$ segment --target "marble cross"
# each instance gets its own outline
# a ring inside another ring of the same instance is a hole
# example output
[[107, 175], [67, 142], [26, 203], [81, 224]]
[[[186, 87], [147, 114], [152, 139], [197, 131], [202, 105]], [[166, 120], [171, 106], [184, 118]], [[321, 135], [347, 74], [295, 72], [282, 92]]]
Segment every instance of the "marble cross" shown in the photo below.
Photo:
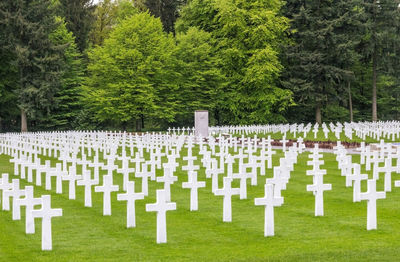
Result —
[[255, 198], [255, 205], [261, 205], [265, 206], [265, 210], [264, 231], [264, 235], [265, 237], [270, 236], [274, 236], [274, 207], [276, 206], [280, 206], [282, 205], [284, 201], [282, 197], [278, 197], [274, 196], [273, 187], [273, 185], [271, 184], [266, 183], [264, 187], [265, 195], [263, 198]]
[[122, 193], [117, 195], [117, 200], [120, 201], [127, 201], [127, 228], [131, 228], [136, 227], [135, 210], [135, 201], [137, 200], [144, 199], [144, 193], [136, 193], [135, 190], [135, 182], [133, 181], [128, 181], [127, 185], [127, 189], [126, 193]]
[[189, 171], [188, 176], [188, 182], [183, 182], [182, 184], [182, 188], [190, 188], [191, 192], [190, 197], [190, 210], [193, 211], [197, 211], [198, 209], [198, 188], [202, 188], [206, 186], [206, 185], [204, 181], [198, 181], [197, 178], [197, 172], [195, 171]]
[[311, 185], [307, 185], [307, 191], [311, 191], [314, 193], [315, 197], [315, 216], [322, 216], [324, 215], [324, 211], [323, 192], [327, 190], [331, 190], [333, 185], [329, 184], [323, 184], [323, 175], [317, 175], [315, 176], [314, 177], [314, 183]]
[[167, 241], [167, 236], [166, 217], [166, 213], [167, 211], [176, 210], [176, 203], [172, 202], [168, 202], [166, 198], [166, 192], [163, 190], [157, 190], [156, 192], [157, 198], [157, 202], [152, 204], [146, 204], [146, 211], [149, 212], [157, 212], [157, 243], [166, 243]]
[[32, 215], [32, 210], [33, 212], [35, 206], [37, 205], [41, 205], [42, 203], [42, 199], [40, 198], [34, 198], [34, 194], [33, 193], [34, 189], [33, 186], [26, 186], [25, 189], [25, 197], [23, 198], [17, 199], [16, 202], [17, 208], [20, 208], [20, 206], [25, 206], [25, 209], [26, 213], [25, 218], [26, 234], [34, 234], [35, 232], [35, 227], [34, 218]]
[[84, 186], [85, 198], [85, 207], [92, 207], [92, 186], [99, 184], [97, 183], [99, 182], [95, 180], [97, 179], [91, 179], [91, 172], [88, 170], [87, 169], [85, 173], [83, 173], [83, 177], [82, 179], [77, 181], [77, 185], [80, 186]]
[[364, 180], [368, 179], [368, 175], [366, 174], [361, 174], [360, 169], [360, 164], [353, 164], [353, 173], [347, 177], [350, 181], [354, 181], [353, 188], [353, 202], [359, 202], [361, 201], [360, 197], [361, 189], [361, 181]]
[[169, 203], [171, 200], [171, 186], [174, 182], [178, 180], [177, 176], [174, 176], [172, 173], [172, 169], [166, 165], [164, 165], [164, 176], [160, 177], [157, 177], [156, 180], [158, 182], [163, 182], [164, 184], [165, 197]]
[[[10, 183], [9, 182], [9, 174], [3, 172], [2, 177], [0, 180], [0, 189], [2, 192], [3, 206], [3, 210], [5, 210], [4, 207], [5, 192], [12, 188], [12, 184]], [[7, 201], [9, 202], [8, 198]], [[9, 205], [9, 204], [10, 203], [6, 204]]]
[[137, 172], [135, 177], [142, 178], [142, 182], [141, 184], [142, 190], [142, 194], [143, 192], [144, 196], [148, 196], [148, 179], [152, 177], [152, 172], [149, 172], [148, 169], [148, 165], [145, 161], [145, 163], [142, 163], [142, 167], [141, 172]]
[[107, 216], [111, 215], [111, 192], [115, 192], [119, 190], [119, 186], [117, 185], [113, 185], [112, 176], [113, 175], [104, 175], [103, 178], [103, 185], [101, 186], [96, 186], [95, 188], [95, 192], [103, 192], [103, 216]]
[[375, 179], [372, 179], [368, 180], [368, 188], [367, 192], [363, 193], [360, 193], [360, 199], [363, 200], [367, 200], [367, 230], [370, 230], [377, 229], [377, 216], [376, 203], [378, 199], [385, 199], [386, 197], [386, 192], [377, 192], [376, 189], [376, 181]]
[[82, 177], [81, 175], [77, 175], [76, 168], [75, 166], [71, 166], [69, 170], [69, 174], [62, 177], [63, 179], [69, 181], [69, 199], [75, 199], [76, 197], [76, 181], [82, 179]]
[[[9, 211], [10, 209], [10, 197], [11, 197], [17, 192], [20, 190], [20, 183], [19, 179], [12, 179], [11, 187], [10, 185], [7, 190], [3, 189], [3, 202], [2, 209], [6, 211]], [[4, 183], [4, 180], [3, 181]]]
[[232, 220], [232, 205], [231, 201], [232, 195], [239, 195], [240, 193], [240, 189], [238, 188], [232, 188], [231, 184], [232, 182], [232, 178], [226, 177], [224, 177], [223, 183], [223, 187], [222, 189], [218, 189], [215, 191], [215, 195], [224, 196], [223, 205], [223, 222], [231, 222]]
[[42, 205], [41, 209], [32, 211], [32, 217], [35, 218], [42, 218], [42, 250], [52, 250], [52, 230], [51, 221], [53, 217], [58, 217], [62, 216], [62, 209], [52, 209], [51, 206], [51, 196], [49, 195], [43, 195], [41, 199], [42, 199]]

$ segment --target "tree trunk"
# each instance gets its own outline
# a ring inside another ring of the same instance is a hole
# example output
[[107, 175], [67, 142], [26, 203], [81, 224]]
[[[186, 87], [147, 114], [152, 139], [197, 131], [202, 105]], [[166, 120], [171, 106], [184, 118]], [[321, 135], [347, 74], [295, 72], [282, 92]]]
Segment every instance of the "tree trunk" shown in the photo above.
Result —
[[353, 122], [353, 113], [352, 100], [351, 87], [350, 80], [348, 83], [348, 87], [349, 103], [349, 108], [350, 118], [350, 122]]
[[136, 132], [141, 132], [141, 119], [137, 119], [136, 122]]
[[321, 105], [319, 104], [317, 104], [316, 109], [316, 121], [318, 124], [322, 124], [321, 108]]
[[3, 131], [2, 119], [0, 116], [0, 132], [4, 132]]
[[144, 116], [145, 115], [141, 114], [141, 128], [145, 128], [144, 123]]
[[22, 108], [21, 110], [21, 132], [26, 132], [28, 131], [27, 124], [27, 117], [26, 113]]
[[376, 48], [373, 53], [373, 79], [372, 98], [372, 121], [376, 121], [378, 120], [377, 115], [377, 63]]
[[[375, 29], [376, 30], [375, 25], [373, 28], [372, 40], [374, 45], [373, 50], [372, 58], [373, 68], [373, 74], [372, 101], [372, 121], [376, 121], [378, 120], [377, 115], [377, 58], [377, 46], [376, 42], [377, 42]], [[373, 1], [374, 7], [373, 11], [374, 13], [374, 22], [376, 25], [376, 19], [377, 7], [378, 1], [376, 0]]]

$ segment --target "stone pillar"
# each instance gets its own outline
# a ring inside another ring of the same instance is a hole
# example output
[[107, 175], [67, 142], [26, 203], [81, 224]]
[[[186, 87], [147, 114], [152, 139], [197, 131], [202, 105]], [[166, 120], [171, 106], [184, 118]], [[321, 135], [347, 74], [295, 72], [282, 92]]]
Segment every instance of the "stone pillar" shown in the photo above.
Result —
[[195, 135], [197, 136], [208, 137], [208, 124], [209, 126], [208, 117], [208, 111], [204, 110], [199, 110], [195, 111]]

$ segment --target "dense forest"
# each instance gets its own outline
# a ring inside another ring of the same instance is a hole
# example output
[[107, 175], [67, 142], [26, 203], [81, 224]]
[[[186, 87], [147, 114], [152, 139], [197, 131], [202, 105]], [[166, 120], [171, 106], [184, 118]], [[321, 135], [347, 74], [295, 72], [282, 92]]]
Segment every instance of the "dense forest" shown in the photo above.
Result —
[[0, 132], [10, 131], [119, 129], [136, 131], [165, 129], [169, 126], [193, 126], [193, 111], [201, 109], [209, 110], [211, 125], [279, 123], [290, 122], [369, 121], [400, 119], [400, 11], [400, 0], [141, 0], [104, 0], [94, 4], [92, 0], [1, 0], [0, 6]]

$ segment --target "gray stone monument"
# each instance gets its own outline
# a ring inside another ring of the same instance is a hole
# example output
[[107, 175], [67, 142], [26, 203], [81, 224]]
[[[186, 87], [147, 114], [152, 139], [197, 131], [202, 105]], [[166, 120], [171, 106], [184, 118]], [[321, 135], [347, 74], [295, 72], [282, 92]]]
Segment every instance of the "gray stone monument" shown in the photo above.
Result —
[[209, 125], [208, 118], [208, 111], [204, 110], [199, 110], [195, 111], [195, 135], [197, 136], [208, 137], [208, 123]]

